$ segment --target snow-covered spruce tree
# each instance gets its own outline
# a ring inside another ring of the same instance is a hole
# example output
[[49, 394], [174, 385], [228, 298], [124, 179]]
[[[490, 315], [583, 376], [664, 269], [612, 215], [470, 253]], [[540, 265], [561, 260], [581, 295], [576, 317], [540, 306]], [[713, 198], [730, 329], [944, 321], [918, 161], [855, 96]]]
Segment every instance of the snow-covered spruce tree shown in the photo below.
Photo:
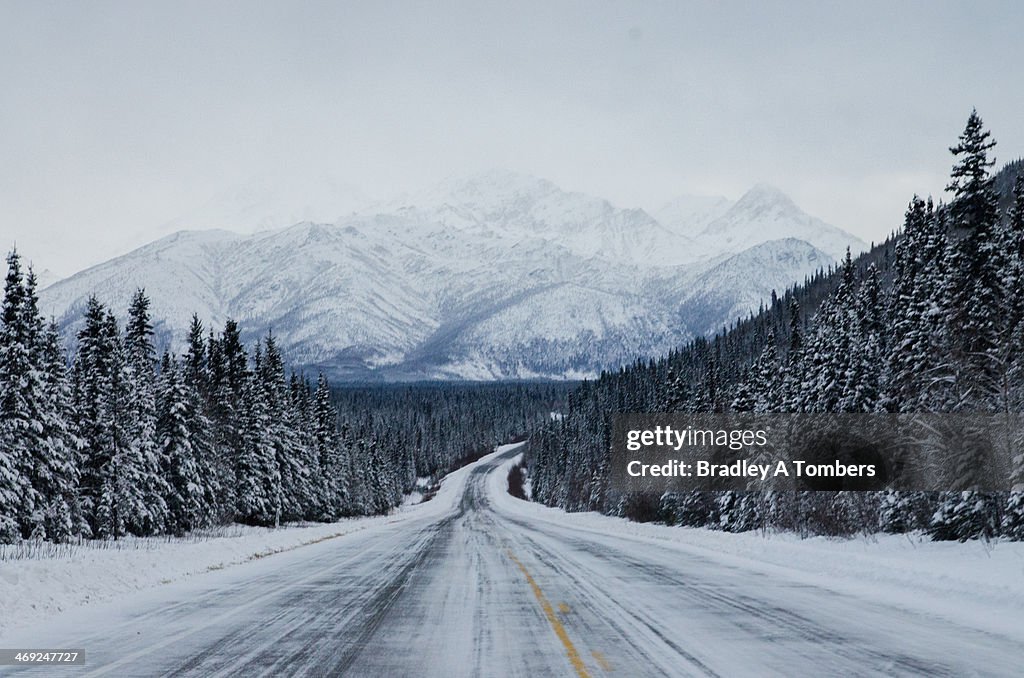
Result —
[[928, 530], [933, 540], [951, 540], [966, 541], [973, 538], [991, 538], [998, 533], [999, 521], [997, 499], [991, 494], [973, 490], [969, 491], [965, 490], [960, 492], [943, 492], [938, 507], [932, 517]]
[[855, 268], [848, 249], [841, 267], [839, 284], [834, 294], [821, 307], [815, 317], [815, 326], [806, 353], [804, 393], [803, 400], [808, 412], [839, 412], [843, 397], [849, 390], [848, 381], [852, 357], [851, 352], [855, 329], [855, 289], [856, 285]]
[[947, 189], [954, 193], [954, 199], [949, 208], [954, 231], [959, 237], [956, 249], [958, 267], [953, 271], [954, 319], [957, 328], [955, 354], [959, 369], [957, 376], [959, 400], [956, 404], [957, 411], [992, 412], [1002, 409], [999, 401], [1000, 369], [998, 353], [1001, 307], [1003, 288], [1002, 273], [1004, 258], [997, 226], [998, 216], [994, 180], [988, 171], [995, 161], [988, 158], [988, 152], [995, 146], [976, 111], [971, 114], [959, 144], [949, 149], [957, 157]]
[[690, 399], [690, 390], [688, 382], [684, 376], [676, 373], [676, 370], [671, 365], [671, 357], [670, 364], [667, 371], [667, 377], [665, 383], [665, 391], [663, 396], [661, 409], [666, 412], [677, 412], [685, 410]]
[[[1024, 298], [1024, 173], [1019, 173], [1016, 178], [1013, 189], [1013, 202], [1008, 211], [1005, 235], [1005, 246], [1009, 252], [1012, 268], [1007, 278], [1008, 298], [1018, 302], [1008, 304], [1007, 332], [1005, 342], [1009, 363], [1007, 396], [1010, 412], [1017, 413], [1024, 412], [1024, 308], [1018, 301]], [[1007, 494], [1000, 527], [1002, 535], [1010, 539], [1024, 540], [1024, 433], [1011, 439], [1011, 491]]]
[[46, 328], [39, 313], [35, 274], [22, 275], [18, 253], [10, 252], [0, 331], [0, 540], [9, 541], [18, 537], [63, 541], [72, 535], [82, 533], [82, 518], [77, 496], [76, 441], [70, 420], [71, 408], [65, 363], [53, 327]]
[[778, 355], [776, 337], [773, 328], [769, 327], [764, 348], [751, 369], [754, 380], [754, 403], [753, 412], [759, 414], [778, 412], [784, 403], [783, 383], [781, 377], [780, 363]]
[[244, 452], [243, 446], [244, 440], [242, 427], [246, 419], [243, 401], [248, 382], [248, 356], [240, 340], [237, 324], [232, 320], [228, 320], [219, 338], [211, 331], [207, 344], [208, 391], [211, 447], [218, 471], [217, 485], [220, 487], [215, 509], [217, 523], [229, 522], [235, 518], [240, 499], [238, 492], [246, 481], [238, 475]]
[[114, 316], [94, 297], [88, 301], [84, 326], [78, 335], [78, 348], [72, 375], [76, 425], [81, 441], [81, 500], [93, 537], [116, 538], [129, 533], [141, 535], [155, 534], [164, 528], [166, 488], [155, 448], [155, 404], [152, 391], [153, 365], [145, 361], [152, 353], [152, 345], [147, 334], [148, 318], [138, 316], [145, 308], [137, 305], [129, 354], [125, 349]]
[[307, 520], [322, 520], [325, 513], [326, 496], [323, 470], [320, 465], [320, 457], [315, 445], [312, 394], [310, 384], [306, 378], [293, 371], [289, 384], [289, 399], [290, 425], [293, 430], [296, 441], [295, 453], [300, 467], [304, 470], [306, 480], [298, 486], [297, 504], [302, 516]]
[[278, 514], [275, 524], [283, 520], [299, 520], [304, 516], [309, 486], [310, 471], [298, 431], [296, 417], [285, 376], [283, 359], [271, 333], [265, 338], [262, 358], [255, 372], [255, 377], [261, 396], [266, 404], [269, 438], [274, 451], [274, 459], [277, 469], [271, 496]]
[[347, 455], [338, 432], [337, 413], [330, 400], [330, 389], [327, 378], [321, 372], [318, 377], [316, 390], [314, 394], [312, 407], [314, 452], [317, 456], [321, 473], [319, 480], [322, 505], [322, 520], [336, 520], [344, 515], [348, 501], [348, 464]]
[[950, 387], [953, 379], [949, 349], [947, 320], [952, 302], [947, 259], [949, 250], [944, 229], [930, 201], [926, 202], [915, 196], [907, 209], [902, 237], [895, 247], [894, 276], [886, 310], [888, 319], [887, 356], [882, 389], [881, 408], [887, 412], [905, 413], [951, 407]]
[[1024, 410], [1024, 306], [1018, 301], [1024, 297], [1024, 170], [1015, 179], [1013, 190], [1013, 201], [1007, 213], [1006, 224], [1004, 231], [1004, 247], [1008, 253], [1009, 271], [1004, 277], [1007, 300], [1018, 302], [1006, 304], [1006, 326], [1005, 341], [1009, 362], [1008, 379], [1010, 387], [1007, 396], [1010, 403], [1009, 411], [1018, 412]]
[[717, 512], [718, 506], [713, 493], [704, 491], [680, 493], [676, 504], [674, 514], [676, 524], [688, 527], [704, 527], [718, 524], [719, 518]]
[[[953, 228], [960, 238], [955, 244], [954, 267], [951, 272], [955, 333], [951, 356], [955, 372], [955, 412], [990, 413], [1006, 410], [1003, 388], [1007, 365], [1000, 357], [1001, 320], [999, 311], [1005, 290], [1001, 273], [1006, 268], [997, 225], [997, 200], [989, 170], [994, 162], [987, 154], [995, 145], [977, 113], [973, 110], [959, 144], [949, 149], [957, 158], [948, 188], [955, 196], [950, 208]], [[993, 536], [998, 528], [998, 500], [979, 491], [986, 481], [985, 474], [990, 465], [984, 455], [986, 431], [966, 428], [954, 449], [948, 450], [950, 477], [956, 491], [944, 494], [933, 518], [930, 531], [934, 539], [961, 539]]]
[[80, 499], [93, 536], [102, 537], [108, 534], [109, 524], [102, 524], [100, 519], [103, 490], [112, 454], [113, 423], [110, 408], [110, 392], [113, 387], [112, 349], [105, 331], [105, 309], [95, 297], [90, 297], [84, 316], [84, 325], [77, 335], [78, 347], [73, 366], [72, 376], [75, 422], [81, 441]]
[[45, 404], [43, 420], [43, 437], [48, 470], [49, 485], [43, 493], [45, 502], [44, 515], [45, 534], [48, 539], [55, 542], [61, 542], [75, 536], [89, 536], [89, 530], [79, 497], [80, 470], [81, 460], [79, 449], [81, 443], [74, 428], [74, 403], [66, 357], [60, 341], [57, 325], [52, 321], [44, 328], [40, 350], [41, 362], [43, 367]]
[[368, 493], [367, 468], [363, 446], [359, 444], [358, 437], [355, 428], [344, 422], [339, 433], [343, 447], [347, 452], [346, 459], [348, 464], [347, 475], [349, 482], [349, 489], [344, 514], [353, 516], [366, 515], [372, 512], [371, 503]]
[[762, 512], [763, 505], [757, 492], [748, 492], [726, 491], [719, 494], [716, 501], [718, 521], [713, 526], [727, 532], [743, 532], [763, 527], [764, 516]]
[[850, 343], [851, 354], [837, 411], [852, 413], [862, 413], [874, 411], [879, 405], [881, 383], [884, 378], [881, 367], [884, 350], [882, 334], [882, 308], [880, 302], [880, 283], [878, 269], [872, 264], [867, 270], [861, 284], [848, 321], [852, 332]]
[[126, 418], [123, 427], [128, 442], [119, 469], [129, 478], [138, 478], [126, 494], [123, 516], [127, 528], [131, 533], [142, 536], [160, 533], [164, 530], [167, 513], [165, 497], [170, 493], [162, 472], [164, 465], [157, 448], [157, 430], [155, 371], [157, 361], [153, 340], [153, 328], [149, 311], [150, 302], [143, 289], [138, 289], [131, 300], [124, 338], [123, 387], [120, 394], [125, 399], [121, 412]]
[[166, 501], [167, 508], [166, 531], [179, 536], [206, 524], [209, 515], [204, 468], [194, 443], [194, 422], [202, 414], [195, 409], [196, 402], [190, 393], [177, 362], [166, 352], [161, 362], [162, 366], [158, 386], [157, 409], [157, 448], [163, 467], [163, 475], [167, 484]]
[[745, 371], [736, 389], [730, 408], [733, 412], [744, 413], [754, 412], [757, 401], [757, 385], [756, 380], [752, 373], [754, 371], [749, 369]]
[[[695, 412], [718, 413], [722, 411], [722, 394], [719, 388], [719, 376], [718, 362], [710, 351], [707, 356], [703, 378], [693, 399]], [[634, 409], [625, 411], [638, 411]]]
[[884, 532], [897, 534], [909, 532], [927, 527], [930, 521], [931, 514], [925, 493], [888, 490], [882, 493], [879, 504], [879, 529]]
[[357, 442], [357, 446], [360, 450], [359, 458], [363, 460], [367, 508], [371, 514], [385, 513], [396, 504], [396, 484], [385, 459], [381, 446], [369, 436], [360, 436]]
[[10, 543], [35, 531], [35, 527], [43, 522], [42, 498], [32, 482], [32, 476], [37, 474], [43, 429], [41, 407], [42, 389], [40, 368], [34, 361], [39, 340], [37, 324], [26, 309], [30, 304], [18, 253], [13, 250], [7, 257], [8, 268], [0, 317], [0, 543]]
[[198, 317], [194, 314], [191, 321], [188, 339], [188, 347], [182, 360], [181, 377], [191, 412], [188, 422], [190, 440], [199, 469], [203, 496], [204, 514], [200, 522], [206, 525], [226, 522], [229, 516], [228, 509], [231, 505], [229, 489], [233, 484], [230, 474], [231, 460], [215, 445], [214, 432], [211, 417], [213, 402], [207, 345], [204, 339], [204, 328]]
[[30, 439], [32, 446], [29, 450], [25, 472], [31, 492], [26, 494], [23, 500], [21, 529], [23, 536], [41, 539], [46, 537], [46, 513], [52, 499], [57, 492], [58, 480], [55, 476], [62, 464], [59, 450], [52, 450], [48, 428], [56, 423], [55, 418], [59, 414], [51, 409], [51, 403], [46, 390], [47, 372], [43, 350], [44, 332], [43, 320], [39, 313], [36, 278], [31, 268], [25, 278], [22, 312], [22, 325], [26, 330], [29, 349], [29, 373], [23, 396], [30, 406], [35, 418]]
[[[276, 525], [280, 522], [281, 504], [281, 479], [276, 457], [275, 442], [265, 392], [256, 377], [249, 377], [243, 386], [238, 452], [235, 465], [236, 489], [236, 517], [240, 522], [258, 525]], [[258, 345], [253, 359], [258, 372], [262, 362], [262, 352]]]
[[[96, 514], [98, 536], [118, 538], [128, 534], [145, 535], [152, 534], [162, 523], [164, 508], [162, 495], [157, 505], [157, 517], [150, 513], [148, 488], [159, 478], [153, 464], [156, 455], [142, 455], [144, 445], [149, 445], [148, 452], [152, 452], [153, 439], [143, 442], [136, 428], [138, 422], [136, 405], [133, 401], [134, 374], [129, 367], [115, 316], [108, 310], [103, 316], [102, 329], [110, 367], [109, 389], [104, 393], [104, 410], [109, 460], [102, 472], [102, 482]], [[155, 434], [155, 426], [151, 424], [148, 433]]]
[[787, 412], [803, 412], [802, 385], [804, 381], [803, 366], [803, 354], [804, 350], [802, 320], [800, 305], [794, 294], [789, 299], [788, 308], [789, 342], [785, 364], [783, 368], [782, 403], [780, 411]]

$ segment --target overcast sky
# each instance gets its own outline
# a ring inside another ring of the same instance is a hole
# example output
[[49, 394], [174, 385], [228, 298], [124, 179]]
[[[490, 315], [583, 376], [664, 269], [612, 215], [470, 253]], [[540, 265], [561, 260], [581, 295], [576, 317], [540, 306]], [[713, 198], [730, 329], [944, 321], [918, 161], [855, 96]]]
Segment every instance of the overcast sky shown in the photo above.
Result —
[[948, 150], [975, 105], [998, 141], [1001, 162], [1024, 155], [1024, 2], [598, 2], [279, 2], [0, 2], [0, 246], [17, 245], [37, 266], [66, 275], [157, 237], [166, 222], [259, 175], [298, 177], [325, 174], [377, 198], [482, 169], [500, 167], [529, 172], [625, 206], [656, 207], [677, 194], [721, 194], [734, 198], [760, 180], [778, 186], [807, 211], [871, 241], [897, 226], [911, 194], [942, 191], [951, 161]]

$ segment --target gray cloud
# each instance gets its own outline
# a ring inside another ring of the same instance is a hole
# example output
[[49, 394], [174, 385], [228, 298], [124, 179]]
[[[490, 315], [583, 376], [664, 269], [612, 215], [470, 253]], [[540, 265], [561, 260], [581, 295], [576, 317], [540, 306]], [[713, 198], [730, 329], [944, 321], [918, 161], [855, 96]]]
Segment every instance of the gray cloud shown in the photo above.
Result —
[[1000, 141], [998, 156], [1005, 161], [1024, 153], [1021, 6], [1015, 2], [702, 3], [590, 2], [545, 3], [471, 2], [4, 3], [0, 11], [0, 243], [15, 241], [39, 266], [69, 273], [158, 236], [160, 225], [258, 173], [324, 173], [380, 197], [455, 175], [498, 165], [545, 176], [564, 186], [605, 196], [624, 206], [655, 206], [676, 194], [696, 192], [735, 196], [758, 180], [778, 185], [809, 211], [866, 239], [877, 239], [896, 226], [912, 192], [940, 192], [950, 160], [947, 150], [975, 105]]

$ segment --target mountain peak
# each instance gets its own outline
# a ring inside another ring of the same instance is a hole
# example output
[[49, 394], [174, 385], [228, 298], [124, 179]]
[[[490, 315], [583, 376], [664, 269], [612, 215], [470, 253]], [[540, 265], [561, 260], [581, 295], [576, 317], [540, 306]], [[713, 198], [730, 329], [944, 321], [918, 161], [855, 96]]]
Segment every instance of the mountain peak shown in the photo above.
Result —
[[297, 365], [315, 366], [358, 379], [381, 374], [425, 378], [500, 375], [512, 377], [588, 375], [635, 359], [664, 353], [692, 335], [754, 309], [774, 289], [781, 289], [835, 258], [830, 247], [821, 255], [806, 242], [845, 248], [850, 238], [799, 212], [779, 212], [765, 206], [784, 204], [775, 188], [758, 186], [745, 199], [765, 207], [736, 213], [722, 197], [675, 206], [685, 215], [698, 211], [704, 221], [718, 213], [705, 240], [693, 240], [638, 209], [620, 209], [601, 198], [564, 190], [543, 179], [499, 168], [444, 181], [423, 195], [329, 223], [298, 218], [287, 227], [255, 233], [181, 231], [44, 289], [40, 307], [57, 317], [66, 336], [75, 336], [82, 323], [80, 310], [90, 295], [98, 295], [123, 317], [134, 289], [144, 285], [159, 316], [159, 344], [179, 351], [194, 312], [214, 328], [231, 316], [243, 323], [248, 341], [273, 328], [282, 348]]
[[780, 210], [802, 212], [789, 196], [775, 186], [765, 183], [757, 183], [750, 189], [736, 202], [735, 207], [745, 209], [771, 207], [776, 207]]
[[835, 259], [841, 258], [848, 247], [858, 252], [866, 249], [866, 245], [855, 236], [806, 213], [778, 188], [764, 183], [759, 183], [746, 192], [727, 212], [710, 223], [699, 236], [712, 244], [712, 249], [735, 252], [766, 241], [793, 238], [807, 242]]

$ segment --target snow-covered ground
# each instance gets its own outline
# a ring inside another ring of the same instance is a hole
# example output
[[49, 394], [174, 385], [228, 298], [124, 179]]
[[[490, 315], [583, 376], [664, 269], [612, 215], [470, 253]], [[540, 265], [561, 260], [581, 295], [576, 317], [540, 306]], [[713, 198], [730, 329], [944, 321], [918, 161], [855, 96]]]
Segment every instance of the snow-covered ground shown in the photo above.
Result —
[[[346, 675], [373, 676], [629, 676], [1019, 675], [1024, 655], [1024, 551], [1019, 544], [932, 544], [903, 537], [842, 541], [748, 534], [734, 535], [635, 523], [595, 514], [567, 514], [508, 496], [506, 476], [520, 449], [508, 446], [448, 476], [432, 501], [409, 506], [390, 516], [324, 526], [236, 536], [232, 553], [218, 540], [141, 549], [90, 554], [67, 561], [16, 561], [0, 565], [4, 617], [32, 617], [41, 622], [0, 636], [0, 647], [60, 647], [85, 649], [86, 667], [61, 667], [59, 675], [121, 676]], [[38, 619], [56, 609], [31, 610], [32, 597], [44, 600], [49, 585], [61, 600], [82, 602], [59, 588], [96, 588], [106, 600]], [[251, 554], [281, 548], [281, 553], [253, 559]], [[238, 561], [238, 565], [210, 570], [210, 565]]]
[[276, 529], [233, 526], [222, 531], [212, 531], [210, 536], [195, 536], [181, 539], [127, 538], [117, 542], [88, 542], [68, 548], [57, 547], [38, 556], [0, 562], [0, 633], [53, 615], [64, 610], [95, 602], [108, 600], [131, 592], [177, 581], [186, 577], [216, 570], [364, 529], [382, 520], [378, 517], [311, 526], [290, 526]]

